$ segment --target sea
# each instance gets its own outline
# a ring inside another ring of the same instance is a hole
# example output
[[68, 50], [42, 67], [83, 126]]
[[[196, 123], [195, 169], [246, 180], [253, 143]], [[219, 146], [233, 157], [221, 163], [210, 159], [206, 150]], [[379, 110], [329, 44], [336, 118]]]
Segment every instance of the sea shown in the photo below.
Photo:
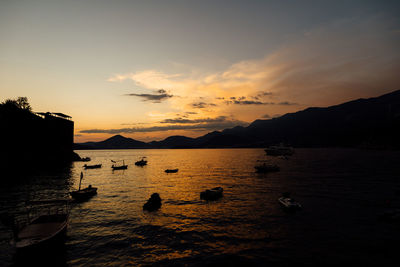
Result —
[[[2, 178], [10, 182], [0, 188], [0, 214], [7, 214], [18, 218], [26, 215], [26, 201], [67, 198], [69, 192], [78, 188], [81, 171], [83, 175], [82, 188], [91, 185], [98, 188], [98, 194], [83, 203], [71, 202], [69, 224], [65, 238], [60, 245], [30, 254], [18, 252], [10, 245], [12, 230], [0, 222], [0, 266], [247, 266], [337, 266], [348, 264], [359, 266], [400, 266], [400, 221], [381, 220], [382, 216], [386, 211], [400, 209], [400, 151], [382, 151], [340, 148], [297, 148], [291, 157], [268, 157], [263, 149], [166, 149], [86, 150], [75, 151], [82, 157], [91, 157], [91, 162], [75, 162], [64, 168], [23, 175], [20, 169]], [[286, 191], [304, 207], [296, 212], [288, 212], [281, 207], [277, 199]], [[215, 201], [200, 200], [200, 192], [218, 186], [223, 187], [223, 197]], [[153, 193], [158, 193], [162, 200], [162, 208], [153, 212], [143, 211], [143, 205]], [[279, 165], [281, 171], [268, 173], [256, 173], [254, 166], [263, 162]], [[112, 161], [129, 165], [126, 170], [111, 170]], [[102, 164], [102, 168], [84, 170], [83, 164]], [[147, 157], [148, 165], [141, 167], [134, 165], [143, 157]], [[166, 169], [177, 169], [178, 173], [165, 173]]]

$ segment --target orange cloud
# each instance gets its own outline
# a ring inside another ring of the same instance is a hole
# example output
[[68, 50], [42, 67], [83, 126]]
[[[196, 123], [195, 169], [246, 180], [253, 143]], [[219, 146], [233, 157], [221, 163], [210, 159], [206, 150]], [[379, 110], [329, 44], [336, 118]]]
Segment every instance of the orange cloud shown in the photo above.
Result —
[[[165, 100], [172, 110], [164, 113], [166, 118], [173, 122], [173, 114], [177, 112], [188, 112], [192, 120], [225, 116], [233, 117], [234, 120], [250, 122], [267, 114], [283, 114], [311, 106], [325, 106], [337, 104], [354, 98], [375, 96], [400, 88], [400, 49], [400, 34], [392, 29], [391, 25], [380, 18], [376, 17], [365, 20], [341, 20], [307, 32], [294, 42], [282, 46], [274, 52], [261, 59], [241, 61], [220, 72], [188, 74], [179, 73], [171, 74], [156, 70], [145, 70], [127, 74], [115, 74], [108, 81], [112, 82], [130, 80], [143, 88], [151, 90], [167, 89], [174, 96]], [[160, 126], [155, 125], [150, 131], [156, 131]]]

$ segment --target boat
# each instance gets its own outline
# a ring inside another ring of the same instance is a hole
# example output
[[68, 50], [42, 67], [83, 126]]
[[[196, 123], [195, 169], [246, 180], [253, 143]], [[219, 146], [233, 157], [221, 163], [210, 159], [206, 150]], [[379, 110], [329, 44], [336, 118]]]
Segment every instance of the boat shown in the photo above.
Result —
[[179, 169], [166, 169], [165, 172], [168, 173], [177, 173]]
[[140, 160], [135, 162], [135, 165], [138, 166], [143, 166], [147, 165], [147, 160], [144, 159], [147, 157], [144, 157]]
[[52, 214], [50, 215], [44, 215], [40, 216], [33, 220], [31, 222], [16, 233], [16, 237], [14, 241], [14, 246], [18, 249], [28, 248], [45, 244], [50, 242], [54, 240], [59, 236], [65, 234], [66, 229], [68, 224], [68, 214]]
[[128, 165], [126, 165], [116, 166], [112, 165], [112, 169], [114, 170], [118, 170], [127, 169]]
[[[127, 169], [128, 165], [125, 165], [124, 160], [122, 160], [122, 165], [114, 165], [114, 164], [110, 167], [114, 170], [120, 170]], [[116, 161], [110, 160], [114, 163], [118, 163]]]
[[221, 187], [214, 187], [216, 188], [208, 189], [200, 193], [200, 199], [209, 200], [216, 200], [222, 197], [223, 195], [223, 188]]
[[80, 161], [87, 162], [91, 160], [91, 158], [89, 157], [85, 157], [80, 159], [82, 160]]
[[102, 164], [99, 164], [89, 165], [86, 164], [82, 166], [86, 169], [92, 169], [101, 168], [102, 166]]
[[[31, 249], [44, 246], [45, 245], [49, 245], [61, 240], [61, 238], [65, 235], [68, 225], [69, 215], [68, 200], [53, 200], [31, 201], [30, 204], [41, 205], [46, 205], [47, 207], [47, 214], [36, 215], [33, 219], [28, 219], [27, 223], [24, 226], [14, 230], [14, 239], [10, 242], [17, 250], [27, 249]], [[65, 204], [65, 208], [60, 210], [54, 206], [57, 203], [61, 203]], [[47, 205], [53, 205], [53, 209]]]
[[294, 151], [293, 147], [283, 146], [285, 145], [281, 144], [277, 146], [271, 146], [265, 149], [266, 154], [272, 156], [288, 156], [293, 155]]
[[70, 194], [75, 200], [85, 200], [97, 194], [97, 188], [90, 185], [87, 188], [81, 189], [81, 182], [83, 178], [83, 173], [81, 172], [79, 187], [79, 189], [75, 191], [71, 191]]
[[258, 173], [275, 172], [280, 170], [279, 166], [275, 164], [271, 164], [263, 163], [264, 164], [257, 165], [253, 168], [255, 168], [257, 173]]
[[89, 198], [97, 194], [97, 188], [90, 185], [86, 188], [70, 192], [70, 194], [74, 199], [79, 200], [84, 200]]
[[278, 199], [279, 203], [283, 206], [282, 207], [288, 210], [297, 210], [302, 208], [301, 204], [297, 202], [292, 198], [283, 196]]
[[158, 193], [153, 193], [146, 203], [143, 206], [143, 210], [152, 211], [158, 210], [161, 206], [161, 199]]

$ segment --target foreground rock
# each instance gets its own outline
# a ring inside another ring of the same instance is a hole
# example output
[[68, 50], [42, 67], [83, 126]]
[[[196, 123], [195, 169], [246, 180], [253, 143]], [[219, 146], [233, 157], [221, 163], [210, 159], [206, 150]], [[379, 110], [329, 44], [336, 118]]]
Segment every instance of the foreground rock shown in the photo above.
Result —
[[223, 195], [223, 188], [221, 187], [215, 187], [215, 188], [207, 190], [204, 191], [200, 193], [200, 198], [204, 200], [216, 200], [222, 197]]
[[158, 210], [161, 206], [161, 199], [158, 193], [153, 193], [149, 199], [143, 206], [143, 210], [152, 211]]

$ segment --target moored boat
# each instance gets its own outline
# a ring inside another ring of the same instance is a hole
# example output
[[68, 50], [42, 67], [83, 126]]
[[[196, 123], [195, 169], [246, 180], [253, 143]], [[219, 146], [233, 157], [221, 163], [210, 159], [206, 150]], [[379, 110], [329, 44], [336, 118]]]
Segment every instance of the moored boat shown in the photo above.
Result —
[[292, 198], [283, 196], [284, 197], [280, 197], [278, 200], [282, 207], [289, 210], [297, 210], [302, 208], [301, 204], [297, 202]]
[[140, 160], [135, 162], [135, 165], [138, 166], [143, 166], [147, 165], [147, 161], [146, 159], [145, 161], [146, 157], [144, 157]]
[[[127, 169], [128, 165], [125, 165], [124, 160], [122, 160], [122, 165], [114, 165], [114, 164], [110, 167], [114, 170], [120, 170]], [[118, 163], [116, 161], [110, 160], [114, 163]]]
[[55, 240], [59, 236], [64, 235], [67, 228], [68, 222], [68, 214], [52, 214], [50, 215], [44, 215], [40, 216], [33, 220], [27, 225], [21, 229], [16, 233], [16, 237], [14, 241], [14, 244], [17, 249], [30, 248], [45, 244]]
[[34, 219], [28, 220], [24, 226], [14, 230], [14, 238], [11, 243], [19, 250], [24, 249], [30, 249], [52, 244], [55, 242], [60, 241], [61, 237], [65, 235], [68, 224], [69, 215], [68, 200], [48, 200], [46, 201], [32, 201], [31, 204], [42, 205], [54, 205], [57, 203], [62, 203], [66, 205], [64, 209], [60, 210], [59, 208], [51, 210], [49, 206], [47, 209], [47, 214], [43, 214], [35, 216]]
[[86, 188], [74, 191], [71, 191], [70, 194], [74, 199], [79, 200], [83, 200], [91, 197], [97, 194], [97, 188], [90, 185]]
[[166, 169], [165, 172], [168, 173], [177, 173], [179, 169]]
[[102, 164], [99, 164], [89, 165], [86, 164], [82, 166], [86, 169], [92, 169], [101, 168], [102, 166]]
[[114, 170], [118, 170], [127, 169], [128, 165], [126, 165], [114, 166], [113, 164], [112, 169]]
[[75, 198], [74, 199], [79, 201], [88, 199], [89, 198], [96, 194], [97, 194], [97, 189], [96, 187], [92, 187], [92, 185], [89, 185], [87, 188], [81, 189], [81, 182], [83, 178], [83, 174], [81, 171], [80, 181], [78, 190], [72, 191], [70, 193], [71, 197]]

